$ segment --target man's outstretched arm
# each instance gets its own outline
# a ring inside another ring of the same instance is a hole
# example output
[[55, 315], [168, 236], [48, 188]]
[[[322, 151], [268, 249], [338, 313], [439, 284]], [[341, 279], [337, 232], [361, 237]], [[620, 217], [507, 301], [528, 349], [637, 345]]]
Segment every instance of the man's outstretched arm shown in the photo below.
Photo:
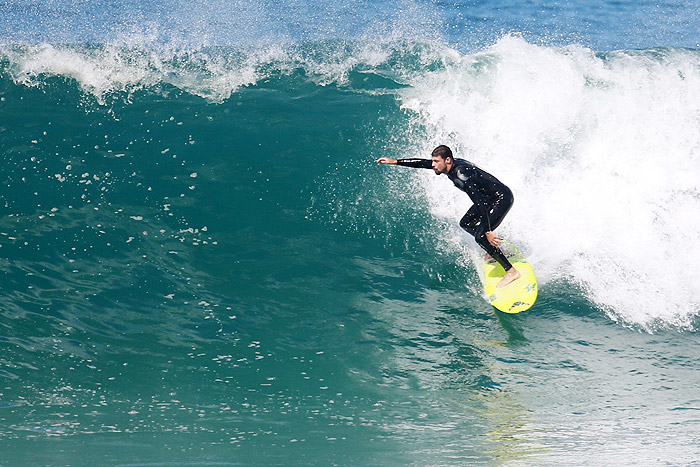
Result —
[[416, 168], [421, 168], [432, 169], [432, 161], [425, 159], [394, 159], [387, 157], [382, 157], [377, 160], [377, 164], [387, 164], [398, 165]]

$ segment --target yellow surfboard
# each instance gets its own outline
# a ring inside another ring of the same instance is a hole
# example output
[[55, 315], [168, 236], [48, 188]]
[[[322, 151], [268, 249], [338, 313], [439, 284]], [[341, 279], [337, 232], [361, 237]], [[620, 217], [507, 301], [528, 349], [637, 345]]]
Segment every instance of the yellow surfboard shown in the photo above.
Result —
[[507, 286], [501, 287], [496, 287], [505, 274], [504, 268], [492, 259], [484, 260], [482, 267], [483, 275], [482, 279], [484, 290], [489, 300], [494, 307], [503, 312], [512, 314], [519, 313], [528, 309], [535, 303], [538, 292], [537, 282], [532, 268], [522, 253], [513, 245], [509, 242], [504, 241], [501, 245], [501, 249], [508, 258], [510, 262], [520, 273], [521, 277]]

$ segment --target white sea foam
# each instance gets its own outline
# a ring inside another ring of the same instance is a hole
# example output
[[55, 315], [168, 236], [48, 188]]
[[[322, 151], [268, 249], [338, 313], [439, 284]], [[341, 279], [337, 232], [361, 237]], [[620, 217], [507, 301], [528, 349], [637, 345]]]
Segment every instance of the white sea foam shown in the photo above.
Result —
[[163, 49], [133, 48], [111, 45], [95, 47], [44, 44], [4, 47], [0, 52], [0, 57], [5, 56], [10, 62], [10, 72], [15, 82], [28, 86], [42, 86], [48, 77], [57, 77], [74, 80], [83, 92], [94, 97], [102, 104], [109, 95], [124, 93], [130, 95], [142, 89], [162, 89], [168, 85], [215, 102], [220, 102], [228, 98], [241, 87], [257, 82], [260, 78], [259, 69], [267, 63], [278, 60], [284, 62], [284, 52], [278, 47], [255, 48], [245, 53], [232, 50], [215, 54], [206, 50], [184, 51]]
[[[662, 326], [689, 326], [700, 309], [700, 284], [691, 273], [700, 258], [700, 98], [700, 55], [696, 51], [666, 50], [596, 54], [583, 47], [550, 48], [532, 45], [509, 35], [484, 52], [451, 60], [445, 68], [416, 79], [412, 88], [403, 92], [403, 107], [419, 116], [415, 120], [429, 141], [415, 141], [416, 152], [424, 156], [438, 143], [451, 144], [458, 155], [470, 159], [508, 184], [515, 191], [516, 203], [499, 231], [529, 248], [545, 294], [548, 285], [562, 282], [583, 288], [590, 299], [613, 319], [650, 329]], [[469, 203], [445, 178], [421, 173], [436, 218], [459, 219]]]

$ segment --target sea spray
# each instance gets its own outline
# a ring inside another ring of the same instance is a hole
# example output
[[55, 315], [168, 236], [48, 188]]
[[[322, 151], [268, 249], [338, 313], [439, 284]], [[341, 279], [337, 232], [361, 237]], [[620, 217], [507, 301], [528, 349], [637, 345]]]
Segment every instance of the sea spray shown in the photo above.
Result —
[[[583, 288], [589, 299], [615, 319], [651, 330], [657, 326], [689, 326], [700, 305], [700, 285], [690, 277], [690, 266], [700, 259], [700, 247], [696, 241], [700, 232], [700, 195], [696, 175], [700, 150], [700, 99], [694, 91], [700, 84], [700, 54], [690, 50], [653, 50], [599, 54], [582, 47], [551, 48], [533, 45], [510, 35], [484, 51], [458, 60], [441, 70], [418, 77], [402, 95], [404, 108], [420, 116], [413, 121], [425, 128], [426, 141], [413, 142], [425, 158], [430, 144], [441, 142], [453, 145], [457, 155], [471, 159], [514, 189], [516, 202], [499, 232], [531, 248], [534, 265], [543, 286], [559, 280]], [[435, 217], [459, 219], [470, 203], [443, 180], [433, 180], [422, 174]]]

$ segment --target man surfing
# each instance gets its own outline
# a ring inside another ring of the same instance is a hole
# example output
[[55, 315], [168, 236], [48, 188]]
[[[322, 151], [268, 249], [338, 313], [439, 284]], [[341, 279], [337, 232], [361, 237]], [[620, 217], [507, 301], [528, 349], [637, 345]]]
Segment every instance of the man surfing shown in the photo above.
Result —
[[454, 158], [451, 149], [443, 144], [433, 150], [431, 160], [423, 159], [394, 159], [386, 157], [382, 157], [377, 160], [377, 164], [388, 164], [419, 168], [433, 169], [436, 175], [446, 174], [456, 187], [465, 192], [474, 203], [460, 221], [460, 226], [475, 238], [476, 242], [505, 269], [505, 275], [496, 287], [503, 287], [518, 279], [521, 275], [510, 263], [499, 247], [501, 241], [493, 232], [501, 223], [513, 204], [514, 198], [510, 189], [493, 176], [466, 160]]

